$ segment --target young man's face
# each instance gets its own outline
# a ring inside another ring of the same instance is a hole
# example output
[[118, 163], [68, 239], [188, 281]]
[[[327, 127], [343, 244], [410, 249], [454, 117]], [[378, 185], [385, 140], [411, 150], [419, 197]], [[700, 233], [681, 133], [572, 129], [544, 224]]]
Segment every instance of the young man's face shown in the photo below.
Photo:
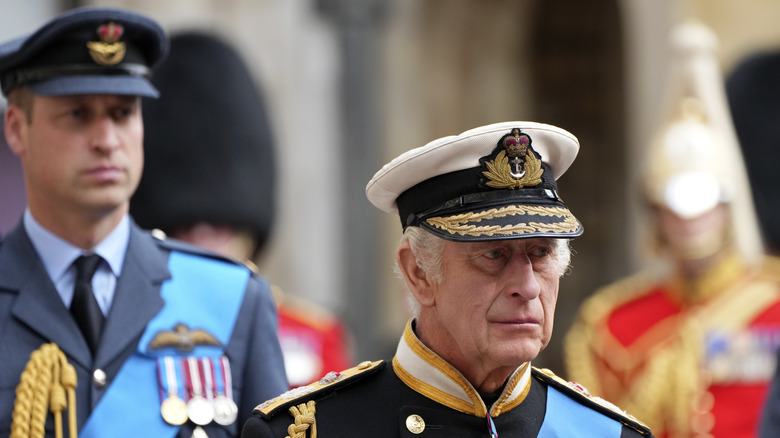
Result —
[[10, 104], [6, 117], [6, 131], [10, 148], [21, 158], [24, 171], [30, 208], [41, 214], [52, 214], [63, 209], [94, 214], [98, 217], [118, 210], [127, 211], [130, 197], [139, 183], [143, 165], [143, 127], [139, 97], [133, 96], [105, 95], [82, 95], [51, 97], [35, 95], [29, 122], [21, 108]]
[[710, 256], [726, 247], [728, 242], [729, 207], [725, 204], [718, 204], [713, 208], [694, 217], [681, 217], [665, 207], [656, 207], [654, 211], [660, 236], [668, 249], [674, 256], [682, 260], [695, 260], [705, 258]]

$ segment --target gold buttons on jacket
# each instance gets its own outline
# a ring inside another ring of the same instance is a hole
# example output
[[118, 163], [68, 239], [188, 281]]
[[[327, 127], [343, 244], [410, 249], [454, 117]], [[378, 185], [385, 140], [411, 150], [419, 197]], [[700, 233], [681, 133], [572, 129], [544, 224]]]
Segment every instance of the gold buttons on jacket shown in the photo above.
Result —
[[93, 373], [93, 382], [95, 386], [99, 389], [103, 388], [105, 386], [107, 377], [106, 373], [101, 369], [96, 369]]
[[422, 417], [416, 414], [412, 414], [407, 417], [406, 422], [406, 426], [409, 431], [414, 434], [419, 434], [423, 432], [425, 428], [425, 423]]

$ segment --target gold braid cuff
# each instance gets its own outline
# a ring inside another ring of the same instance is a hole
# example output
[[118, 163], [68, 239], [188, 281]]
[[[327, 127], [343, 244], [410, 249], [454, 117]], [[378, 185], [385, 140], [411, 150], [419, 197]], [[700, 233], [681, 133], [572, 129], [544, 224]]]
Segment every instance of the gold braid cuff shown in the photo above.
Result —
[[55, 425], [55, 433], [57, 438], [63, 438], [62, 423], [62, 411], [68, 409], [69, 437], [77, 438], [76, 402], [75, 391], [77, 384], [77, 377], [74, 367], [68, 363], [65, 356], [55, 343], [49, 343], [43, 345], [31, 354], [30, 358], [21, 375], [16, 391], [10, 438], [43, 438], [48, 407], [54, 415]]
[[317, 436], [316, 430], [315, 407], [315, 401], [311, 400], [306, 403], [303, 403], [296, 406], [291, 406], [289, 409], [290, 414], [294, 417], [294, 423], [288, 426], [288, 434], [285, 438], [307, 438], [306, 433], [308, 429], [310, 431], [309, 438], [316, 438]]

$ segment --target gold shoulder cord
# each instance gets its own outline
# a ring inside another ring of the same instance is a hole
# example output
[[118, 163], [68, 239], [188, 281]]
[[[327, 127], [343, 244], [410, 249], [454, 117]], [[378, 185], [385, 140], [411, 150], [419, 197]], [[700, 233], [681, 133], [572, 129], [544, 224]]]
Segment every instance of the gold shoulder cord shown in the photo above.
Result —
[[[643, 272], [609, 285], [599, 290], [584, 302], [564, 340], [564, 350], [565, 360], [570, 379], [575, 380], [589, 389], [591, 393], [604, 396], [605, 390], [604, 377], [597, 368], [592, 355], [602, 357], [605, 349], [612, 349], [613, 354], [617, 352], [614, 345], [605, 345], [604, 320], [617, 307], [643, 293], [655, 282], [651, 275]], [[625, 408], [623, 400], [609, 400], [618, 403], [621, 407]]]
[[68, 408], [69, 437], [77, 438], [76, 400], [75, 391], [77, 384], [77, 377], [74, 367], [68, 363], [64, 354], [54, 342], [43, 345], [31, 354], [30, 358], [21, 376], [16, 392], [10, 438], [43, 438], [48, 406], [54, 415], [56, 438], [63, 438], [62, 423], [62, 411]]
[[[676, 335], [659, 346], [642, 372], [634, 378], [634, 382], [624, 395], [613, 401], [649, 425], [658, 434], [665, 433], [671, 436], [689, 436], [691, 424], [691, 403], [697, 401], [705, 393], [707, 384], [706, 377], [701, 374], [699, 361], [703, 354], [703, 335], [715, 326], [725, 330], [734, 330], [747, 325], [756, 315], [778, 297], [776, 284], [769, 282], [754, 282], [739, 285], [739, 293], [730, 293], [682, 316]], [[566, 340], [566, 354], [570, 372], [575, 372], [579, 379], [598, 393], [603, 390], [592, 354], [599, 355], [588, 348], [599, 348], [593, 342], [600, 336], [596, 333], [599, 321], [603, 322], [604, 312], [598, 312], [591, 307], [585, 307], [585, 316], [581, 315]], [[596, 301], [592, 300], [588, 304], [595, 305]]]
[[315, 400], [310, 400], [309, 402], [300, 404], [296, 406], [291, 406], [289, 409], [290, 414], [295, 418], [294, 423], [288, 426], [288, 435], [284, 438], [307, 438], [306, 431], [311, 428], [309, 438], [316, 438], [317, 436], [316, 430], [315, 407]]

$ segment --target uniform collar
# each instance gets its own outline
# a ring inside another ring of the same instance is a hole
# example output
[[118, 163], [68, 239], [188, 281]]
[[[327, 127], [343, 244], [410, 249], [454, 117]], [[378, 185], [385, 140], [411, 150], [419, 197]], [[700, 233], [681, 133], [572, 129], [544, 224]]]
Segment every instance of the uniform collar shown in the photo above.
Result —
[[690, 303], [702, 303], [721, 295], [725, 291], [730, 290], [739, 282], [744, 280], [749, 269], [743, 260], [736, 252], [732, 252], [724, 257], [705, 273], [699, 277], [693, 279], [684, 277], [676, 273], [671, 280], [674, 290], [678, 291], [682, 293], [681, 300]]
[[[38, 254], [52, 279], [56, 283], [77, 257], [85, 253], [84, 251], [52, 233], [35, 220], [29, 209], [26, 209], [23, 218], [25, 229]], [[130, 230], [130, 220], [126, 214], [114, 229], [91, 252], [98, 254], [108, 263], [113, 274], [118, 277], [121, 273], [129, 240]]]
[[[441, 404], [461, 412], [479, 417], [486, 417], [487, 408], [476, 390], [459, 371], [423, 344], [414, 333], [413, 326], [414, 320], [410, 320], [405, 329], [393, 361], [393, 368], [397, 376], [410, 388], [424, 396]], [[490, 409], [490, 417], [495, 417], [518, 406], [526, 397], [530, 389], [531, 369], [530, 362], [526, 362], [515, 370], [508, 380], [500, 396]]]

